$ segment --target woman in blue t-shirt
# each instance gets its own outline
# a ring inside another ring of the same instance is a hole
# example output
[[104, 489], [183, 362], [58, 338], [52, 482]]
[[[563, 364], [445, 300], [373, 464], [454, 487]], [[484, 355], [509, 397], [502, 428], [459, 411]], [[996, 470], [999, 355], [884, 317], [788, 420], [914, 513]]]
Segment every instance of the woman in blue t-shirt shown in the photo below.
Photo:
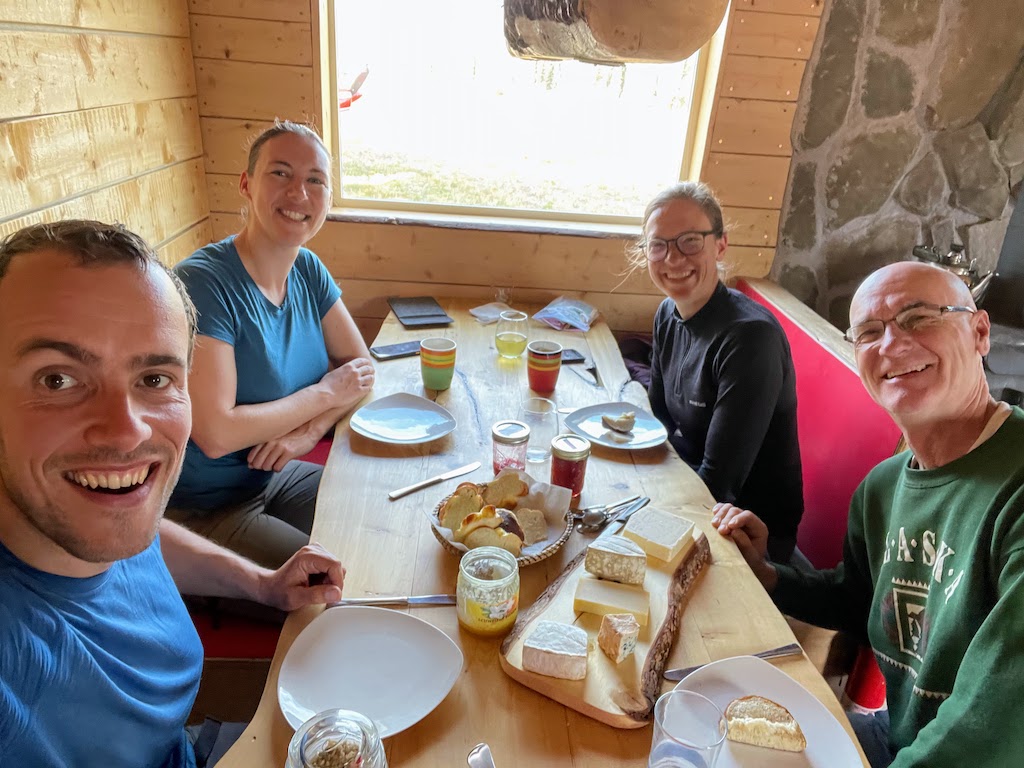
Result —
[[331, 202], [331, 158], [319, 136], [308, 127], [285, 121], [263, 132], [251, 145], [247, 166], [239, 181], [244, 223], [240, 233], [201, 249], [175, 267], [199, 311], [199, 333], [189, 383], [193, 407], [193, 427], [179, 482], [170, 501], [168, 517], [268, 567], [277, 567], [308, 541], [322, 466], [298, 461], [373, 388], [374, 370], [366, 346], [329, 272], [314, 253], [302, 246], [321, 229]]
[[683, 460], [699, 475], [717, 500], [753, 510], [770, 525], [769, 554], [777, 561], [788, 562], [795, 546], [797, 527], [803, 511], [801, 464], [798, 446], [794, 366], [785, 332], [770, 311], [745, 295], [726, 287], [718, 274], [728, 246], [721, 207], [707, 185], [686, 181], [663, 191], [646, 208], [641, 237], [632, 255], [633, 265], [645, 267], [654, 285], [666, 296], [654, 318], [650, 400], [653, 412], [667, 428], [670, 441]]

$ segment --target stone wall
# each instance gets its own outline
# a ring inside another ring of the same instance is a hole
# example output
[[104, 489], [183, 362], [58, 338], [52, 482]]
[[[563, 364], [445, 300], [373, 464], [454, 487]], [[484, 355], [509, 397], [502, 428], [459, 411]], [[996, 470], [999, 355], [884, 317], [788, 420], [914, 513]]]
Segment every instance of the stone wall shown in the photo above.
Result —
[[850, 297], [861, 279], [878, 266], [910, 258], [913, 246], [922, 242], [946, 251], [952, 241], [962, 242], [983, 273], [994, 268], [1012, 209], [1011, 193], [1024, 177], [1024, 0], [830, 0], [804, 78], [792, 135], [794, 150], [772, 278], [840, 328], [847, 325]]

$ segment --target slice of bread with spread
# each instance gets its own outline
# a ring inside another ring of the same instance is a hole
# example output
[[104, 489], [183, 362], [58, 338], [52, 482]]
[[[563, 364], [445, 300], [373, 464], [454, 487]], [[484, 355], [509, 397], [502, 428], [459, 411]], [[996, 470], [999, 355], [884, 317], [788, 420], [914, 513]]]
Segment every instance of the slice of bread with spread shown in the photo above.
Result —
[[731, 702], [724, 713], [728, 722], [728, 740], [771, 749], [794, 752], [800, 752], [806, 749], [807, 744], [806, 739], [799, 725], [786, 708], [770, 699], [760, 696], [753, 695], [739, 698]]

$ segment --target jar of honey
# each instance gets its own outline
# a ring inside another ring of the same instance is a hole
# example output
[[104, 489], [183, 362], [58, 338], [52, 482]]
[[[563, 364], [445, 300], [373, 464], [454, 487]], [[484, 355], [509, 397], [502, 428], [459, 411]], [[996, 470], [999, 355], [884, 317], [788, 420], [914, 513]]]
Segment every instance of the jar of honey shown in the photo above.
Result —
[[492, 436], [493, 452], [492, 467], [495, 475], [499, 474], [503, 469], [510, 468], [525, 470], [526, 466], [528, 443], [531, 431], [529, 426], [523, 422], [514, 420], [503, 420], [495, 423], [492, 427]]
[[483, 636], [495, 636], [505, 634], [514, 625], [518, 611], [520, 580], [517, 560], [513, 554], [499, 547], [486, 546], [473, 549], [463, 555], [460, 565], [456, 592], [458, 622], [468, 631]]
[[572, 503], [578, 502], [583, 488], [587, 461], [591, 451], [591, 442], [585, 438], [572, 434], [561, 434], [552, 439], [551, 484], [567, 488], [572, 492]]

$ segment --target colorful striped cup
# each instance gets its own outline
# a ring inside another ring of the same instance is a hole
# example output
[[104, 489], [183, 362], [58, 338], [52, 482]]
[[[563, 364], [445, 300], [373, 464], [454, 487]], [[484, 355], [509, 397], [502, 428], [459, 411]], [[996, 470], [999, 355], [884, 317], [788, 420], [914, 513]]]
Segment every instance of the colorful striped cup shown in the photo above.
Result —
[[420, 346], [420, 357], [423, 382], [425, 388], [435, 390], [445, 390], [450, 387], [455, 367], [456, 350], [457, 346], [454, 340], [443, 338], [429, 338], [421, 341]]
[[527, 346], [528, 370], [528, 379], [530, 388], [540, 394], [549, 394], [554, 391], [561, 365], [562, 346], [556, 342], [546, 341], [532, 341]]

